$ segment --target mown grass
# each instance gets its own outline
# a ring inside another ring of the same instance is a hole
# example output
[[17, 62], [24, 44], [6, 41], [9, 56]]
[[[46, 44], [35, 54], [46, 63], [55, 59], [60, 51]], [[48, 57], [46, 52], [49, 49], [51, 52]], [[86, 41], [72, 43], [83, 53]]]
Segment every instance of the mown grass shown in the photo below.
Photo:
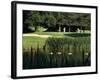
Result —
[[46, 40], [46, 38], [41, 38], [35, 37], [23, 36], [23, 48], [27, 48], [26, 49], [31, 47], [36, 48], [38, 44], [39, 45], [40, 45], [41, 48], [44, 44]]
[[75, 32], [34, 32], [33, 34], [46, 35], [52, 35], [53, 37], [58, 36], [62, 36], [73, 35], [73, 34], [77, 36], [78, 35], [80, 35], [80, 38], [83, 34], [83, 36], [86, 35], [88, 36], [90, 33], [90, 32], [79, 33]]

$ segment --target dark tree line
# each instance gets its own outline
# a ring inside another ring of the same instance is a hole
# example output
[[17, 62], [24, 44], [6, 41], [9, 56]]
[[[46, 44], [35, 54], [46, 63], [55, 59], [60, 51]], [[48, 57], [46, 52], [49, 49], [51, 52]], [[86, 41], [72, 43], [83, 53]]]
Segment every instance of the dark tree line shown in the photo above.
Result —
[[79, 27], [81, 31], [84, 27], [85, 30], [90, 30], [91, 19], [91, 15], [87, 13], [80, 13], [64, 12], [54, 12], [38, 11], [28, 11], [24, 10], [23, 13], [23, 31], [26, 32], [24, 31], [30, 28], [28, 27], [33, 27], [35, 32], [36, 31], [38, 31], [36, 30], [40, 27], [47, 28], [48, 31], [57, 31], [61, 32], [63, 28], [63, 31], [66, 29], [64, 28], [68, 29], [69, 33], [70, 31], [70, 27], [73, 26], [75, 28]]

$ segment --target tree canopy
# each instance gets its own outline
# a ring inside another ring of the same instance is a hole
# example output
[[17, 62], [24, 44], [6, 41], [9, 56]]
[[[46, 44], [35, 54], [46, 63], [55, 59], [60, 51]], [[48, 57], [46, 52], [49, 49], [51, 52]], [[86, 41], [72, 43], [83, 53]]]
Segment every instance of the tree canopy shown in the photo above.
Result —
[[54, 28], [59, 29], [59, 27], [68, 26], [66, 27], [74, 26], [78, 26], [83, 27], [83, 26], [87, 28], [85, 29], [90, 29], [91, 19], [91, 15], [88, 13], [80, 13], [66, 12], [54, 12], [40, 11], [28, 11], [24, 10], [23, 13], [23, 25], [24, 29], [26, 26], [27, 28], [31, 26], [32, 27], [34, 27], [35, 31], [36, 31], [38, 27], [50, 28]]

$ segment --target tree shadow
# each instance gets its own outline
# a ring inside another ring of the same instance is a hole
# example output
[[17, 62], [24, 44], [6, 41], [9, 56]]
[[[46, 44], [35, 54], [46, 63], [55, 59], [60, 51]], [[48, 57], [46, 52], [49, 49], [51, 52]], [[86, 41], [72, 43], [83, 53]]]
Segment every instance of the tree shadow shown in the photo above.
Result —
[[23, 29], [23, 33], [30, 33], [35, 31], [33, 30], [28, 27], [24, 27]]
[[70, 34], [64, 34], [64, 36], [75, 37], [87, 37], [91, 35], [90, 33], [72, 33]]

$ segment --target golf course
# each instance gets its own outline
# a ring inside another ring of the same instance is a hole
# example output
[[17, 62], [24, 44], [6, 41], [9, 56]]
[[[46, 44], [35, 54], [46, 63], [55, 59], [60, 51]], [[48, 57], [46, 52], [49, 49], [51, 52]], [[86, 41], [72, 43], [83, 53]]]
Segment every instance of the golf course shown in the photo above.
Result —
[[22, 56], [23, 54], [23, 69], [34, 69], [47, 68], [51, 68], [68, 67], [75, 67], [90, 66], [91, 64], [90, 57], [91, 59], [91, 39], [90, 16], [88, 13], [66, 13], [55, 12], [29, 11], [23, 11], [23, 34], [22, 39], [23, 39], [22, 43], [23, 51]]

